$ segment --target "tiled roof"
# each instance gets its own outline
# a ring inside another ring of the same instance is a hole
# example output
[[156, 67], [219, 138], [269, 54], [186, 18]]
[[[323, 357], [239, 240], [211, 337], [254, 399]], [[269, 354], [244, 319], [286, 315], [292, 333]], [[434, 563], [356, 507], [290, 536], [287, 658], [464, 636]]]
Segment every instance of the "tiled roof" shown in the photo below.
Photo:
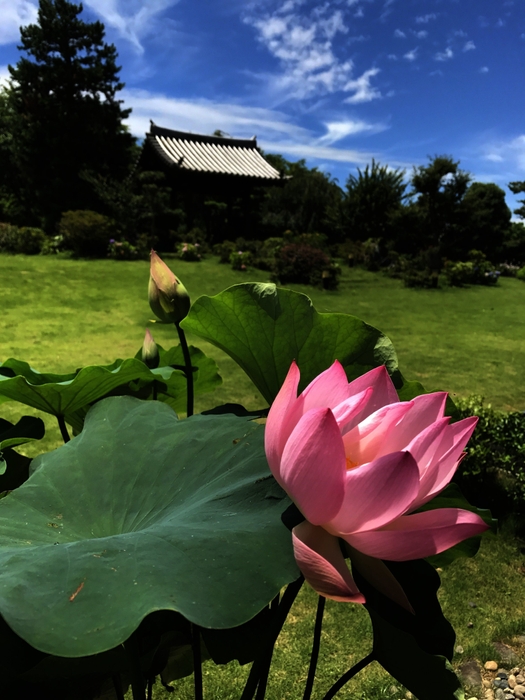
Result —
[[169, 165], [184, 170], [208, 173], [215, 173], [254, 178], [261, 180], [281, 180], [281, 174], [266, 161], [257, 149], [256, 139], [236, 139], [225, 137], [209, 136], [176, 131], [160, 127], [151, 122], [150, 132], [146, 136], [147, 140]]

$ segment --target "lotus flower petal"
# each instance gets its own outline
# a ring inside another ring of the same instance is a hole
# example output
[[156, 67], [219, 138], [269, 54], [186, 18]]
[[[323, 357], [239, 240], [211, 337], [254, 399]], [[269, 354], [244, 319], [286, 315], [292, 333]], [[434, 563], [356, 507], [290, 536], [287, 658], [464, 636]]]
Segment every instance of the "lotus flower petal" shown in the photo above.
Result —
[[327, 407], [332, 409], [349, 397], [348, 381], [344, 370], [341, 364], [336, 360], [331, 367], [320, 374], [307, 386], [303, 393], [304, 401], [304, 413], [312, 408]]
[[339, 510], [343, 501], [346, 470], [345, 465], [345, 455], [337, 422], [329, 408], [317, 408], [311, 410], [302, 417], [289, 438], [284, 449], [280, 467], [280, 477], [287, 491], [303, 514], [312, 524], [317, 525], [330, 520]]
[[407, 452], [394, 452], [365, 465], [347, 472], [344, 498], [342, 506], [336, 516], [326, 526], [330, 532], [340, 534], [357, 532], [379, 528], [391, 522], [407, 511], [418, 494], [419, 488], [419, 473], [417, 465], [411, 454]]
[[333, 537], [322, 528], [314, 526], [305, 521], [293, 529], [292, 536], [295, 557], [298, 565], [307, 582], [322, 596], [338, 601], [364, 603], [365, 599], [358, 589], [345, 562], [337, 538]]
[[473, 536], [480, 534], [488, 529], [486, 523], [476, 514], [461, 509], [445, 508], [400, 517], [382, 529], [342, 536], [351, 546], [372, 557], [394, 561], [405, 561], [423, 558], [438, 554]]
[[281, 483], [279, 468], [283, 451], [287, 440], [302, 414], [297, 400], [297, 393], [300, 377], [299, 369], [293, 361], [283, 384], [268, 413], [265, 432], [265, 449], [270, 468], [275, 478]]

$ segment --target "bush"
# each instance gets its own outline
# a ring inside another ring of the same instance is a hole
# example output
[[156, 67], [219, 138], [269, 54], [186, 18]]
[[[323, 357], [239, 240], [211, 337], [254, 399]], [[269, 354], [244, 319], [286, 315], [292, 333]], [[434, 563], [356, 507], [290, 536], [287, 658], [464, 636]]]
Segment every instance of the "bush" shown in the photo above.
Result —
[[139, 246], [136, 246], [130, 243], [126, 240], [118, 241], [114, 239], [110, 239], [107, 251], [107, 257], [112, 259], [123, 260], [129, 260], [146, 259], [147, 255], [145, 250]]
[[41, 229], [29, 227], [18, 227], [8, 224], [0, 224], [0, 251], [16, 254], [36, 255], [40, 253], [46, 242], [47, 238], [45, 234]]
[[497, 283], [500, 273], [492, 264], [481, 251], [473, 250], [468, 253], [468, 262], [460, 262], [446, 261], [443, 270], [448, 282], [452, 286], [463, 286], [467, 284], [493, 285]]
[[114, 239], [116, 227], [114, 221], [105, 216], [89, 210], [67, 211], [62, 216], [58, 226], [59, 232], [63, 237], [64, 247], [72, 251], [75, 256], [82, 257], [106, 257], [110, 240]]
[[214, 245], [212, 250], [214, 254], [219, 256], [219, 262], [222, 264], [226, 264], [230, 262], [230, 257], [235, 250], [237, 249], [235, 244], [231, 241], [226, 240], [221, 243]]
[[519, 270], [520, 269], [518, 265], [511, 264], [507, 263], [500, 263], [498, 266], [498, 270], [502, 277], [516, 277]]
[[479, 396], [472, 396], [467, 399], [456, 401], [460, 418], [476, 415], [479, 419], [476, 429], [468, 444], [467, 454], [459, 466], [455, 479], [464, 491], [467, 498], [479, 506], [491, 508], [496, 516], [506, 515], [513, 510], [519, 513], [525, 513], [525, 413], [496, 411], [489, 405], [485, 406], [483, 398]]
[[57, 235], [50, 237], [48, 236], [42, 247], [41, 254], [44, 255], [50, 255], [59, 253], [63, 248], [63, 235]]
[[525, 282], [525, 267], [521, 267], [516, 273], [516, 277], [520, 280], [524, 282]]
[[276, 277], [281, 284], [293, 283], [317, 285], [330, 289], [336, 289], [338, 285], [338, 277], [340, 273], [340, 268], [332, 263], [328, 255], [321, 250], [305, 244], [291, 243], [283, 246], [277, 251], [274, 271]]
[[178, 244], [177, 249], [177, 256], [181, 259], [185, 261], [199, 261], [203, 258], [200, 252], [200, 244], [198, 243], [193, 244], [191, 243], [183, 242]]
[[246, 271], [249, 265], [253, 265], [253, 254], [249, 251], [242, 251], [233, 251], [230, 256], [230, 261], [231, 265], [234, 270]]

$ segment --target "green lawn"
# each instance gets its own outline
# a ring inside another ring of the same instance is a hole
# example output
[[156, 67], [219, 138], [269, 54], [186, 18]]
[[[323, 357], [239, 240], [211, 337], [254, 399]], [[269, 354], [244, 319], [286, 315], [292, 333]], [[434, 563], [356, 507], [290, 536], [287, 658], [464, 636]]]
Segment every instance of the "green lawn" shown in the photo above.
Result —
[[[311, 296], [318, 311], [355, 313], [390, 336], [398, 352], [401, 368], [407, 379], [418, 379], [429, 389], [442, 388], [459, 395], [482, 394], [496, 408], [523, 410], [525, 402], [521, 387], [525, 384], [525, 319], [522, 309], [525, 299], [525, 285], [514, 279], [502, 279], [497, 287], [432, 290], [406, 290], [400, 281], [355, 269], [344, 269], [339, 292], [329, 292], [296, 286], [292, 287]], [[118, 357], [132, 357], [141, 345], [145, 327], [149, 324], [157, 341], [166, 347], [177, 342], [170, 327], [150, 325], [151, 314], [147, 301], [148, 262], [82, 261], [52, 257], [0, 256], [0, 307], [2, 311], [2, 333], [0, 337], [0, 361], [12, 357], [28, 361], [36, 369], [65, 372], [87, 364], [106, 364]], [[491, 645], [495, 641], [515, 642], [514, 635], [525, 634], [524, 554], [510, 533], [484, 540], [480, 554], [472, 560], [459, 560], [443, 571], [441, 599], [446, 614], [454, 625], [463, 654], [457, 654], [457, 663], [472, 657], [483, 662], [496, 655]], [[318, 686], [313, 695], [319, 698], [336, 678], [370, 650], [370, 627], [366, 613], [360, 606], [328, 603]], [[305, 680], [313, 620], [313, 594], [305, 589], [297, 600], [277, 646], [268, 696], [271, 700], [300, 697], [297, 684]], [[215, 294], [231, 284], [247, 281], [267, 281], [267, 273], [253, 270], [245, 274], [219, 265], [215, 257], [200, 263], [184, 263], [174, 259], [169, 262], [195, 300], [200, 294]], [[208, 344], [197, 344], [217, 361], [226, 381], [218, 391], [197, 401], [198, 411], [224, 401], [237, 401], [254, 408], [263, 405], [262, 398], [230, 358]], [[338, 697], [361, 700], [404, 697], [398, 685], [374, 664], [346, 687]], [[218, 669], [207, 663], [204, 670], [205, 698], [237, 698], [246, 671], [233, 664]], [[10, 402], [0, 405], [0, 416], [10, 419], [31, 411]], [[59, 434], [53, 421], [45, 420], [50, 429], [44, 444], [47, 450], [59, 444]], [[179, 682], [176, 698], [191, 698], [191, 680]], [[159, 688], [155, 698], [169, 697]]]

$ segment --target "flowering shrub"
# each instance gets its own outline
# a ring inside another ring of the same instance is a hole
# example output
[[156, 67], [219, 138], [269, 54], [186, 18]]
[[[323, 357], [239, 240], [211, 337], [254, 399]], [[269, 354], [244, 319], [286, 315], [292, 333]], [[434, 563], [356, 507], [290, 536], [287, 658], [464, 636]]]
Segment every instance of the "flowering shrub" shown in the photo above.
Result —
[[193, 262], [202, 260], [202, 256], [200, 252], [200, 244], [196, 243], [195, 244], [184, 242], [177, 244], [177, 256], [181, 259], [185, 261], [189, 261]]
[[231, 241], [226, 240], [221, 243], [217, 244], [213, 246], [213, 254], [219, 256], [219, 263], [224, 264], [230, 263], [230, 257], [236, 249], [236, 245]]
[[233, 269], [245, 272], [249, 266], [253, 264], [253, 254], [249, 251], [245, 251], [239, 250], [231, 252], [229, 260]]
[[467, 284], [496, 285], [501, 272], [494, 267], [487, 259], [485, 255], [480, 251], [473, 250], [468, 253], [469, 260], [466, 262], [458, 262], [446, 261], [443, 270], [448, 282], [452, 286], [463, 286]]
[[118, 241], [114, 239], [110, 239], [107, 251], [107, 256], [112, 259], [121, 260], [135, 260], [144, 258], [144, 253], [139, 246], [134, 245], [125, 240]]

